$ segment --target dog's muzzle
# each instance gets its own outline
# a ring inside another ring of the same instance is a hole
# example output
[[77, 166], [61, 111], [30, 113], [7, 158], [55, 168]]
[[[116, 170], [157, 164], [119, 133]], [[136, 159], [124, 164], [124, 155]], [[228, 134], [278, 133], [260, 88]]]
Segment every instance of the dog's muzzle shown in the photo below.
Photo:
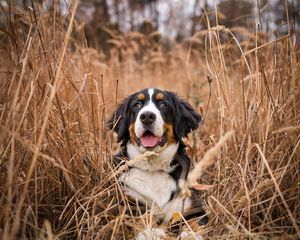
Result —
[[136, 141], [138, 145], [142, 145], [144, 147], [149, 150], [153, 149], [158, 146], [163, 146], [166, 142], [166, 135], [164, 134], [163, 136], [159, 137], [154, 135], [151, 131], [147, 130], [146, 130], [144, 134], [139, 138], [136, 137], [135, 141]]
[[156, 119], [156, 115], [152, 112], [149, 111], [145, 112], [140, 115], [140, 119], [144, 127], [147, 129], [154, 123]]

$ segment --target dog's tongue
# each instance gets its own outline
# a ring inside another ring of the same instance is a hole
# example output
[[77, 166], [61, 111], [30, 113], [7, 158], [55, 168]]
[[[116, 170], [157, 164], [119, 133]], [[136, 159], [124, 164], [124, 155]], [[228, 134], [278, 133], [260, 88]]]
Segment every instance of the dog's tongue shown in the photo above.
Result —
[[159, 138], [153, 135], [145, 135], [140, 138], [141, 144], [145, 147], [154, 147], [158, 144]]

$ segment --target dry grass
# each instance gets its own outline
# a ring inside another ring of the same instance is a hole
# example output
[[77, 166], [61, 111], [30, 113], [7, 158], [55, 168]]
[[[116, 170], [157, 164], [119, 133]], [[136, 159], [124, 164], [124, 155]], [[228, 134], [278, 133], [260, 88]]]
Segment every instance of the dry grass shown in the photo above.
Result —
[[[105, 121], [120, 99], [132, 92], [151, 85], [175, 91], [186, 98], [199, 109], [204, 108], [205, 123], [190, 138], [194, 165], [227, 131], [234, 130], [233, 138], [225, 143], [217, 157], [215, 164], [207, 169], [201, 179], [201, 183], [214, 185], [212, 189], [202, 194], [210, 217], [210, 223], [198, 231], [207, 239], [298, 239], [300, 235], [300, 172], [300, 93], [299, 78], [300, 74], [299, 47], [293, 45], [292, 38], [288, 35], [270, 43], [262, 34], [253, 34], [243, 29], [236, 30], [250, 39], [248, 43], [235, 41], [230, 30], [220, 26], [198, 33], [187, 41], [188, 48], [174, 43], [172, 51], [167, 53], [148, 36], [135, 33], [128, 33], [121, 36], [112, 35], [111, 59], [106, 60], [102, 54], [86, 47], [82, 25], [73, 18], [76, 8], [74, 3], [70, 16], [62, 18], [37, 9], [26, 11], [12, 7], [12, 18], [3, 15], [6, 20], [1, 32], [0, 85], [0, 192], [0, 234], [2, 239], [27, 238], [50, 239], [70, 238], [91, 239], [131, 239], [134, 235], [133, 229], [138, 229], [153, 222], [150, 212], [141, 219], [125, 215], [126, 200], [114, 178], [115, 168], [112, 162], [112, 153], [116, 146], [112, 142], [112, 133], [106, 130]], [[135, 56], [142, 52], [142, 59]]]

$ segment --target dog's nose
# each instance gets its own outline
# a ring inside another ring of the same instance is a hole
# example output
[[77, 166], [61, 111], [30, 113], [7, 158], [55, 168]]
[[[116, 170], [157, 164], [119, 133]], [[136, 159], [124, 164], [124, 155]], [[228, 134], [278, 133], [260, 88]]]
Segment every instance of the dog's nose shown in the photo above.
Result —
[[145, 112], [141, 114], [140, 119], [143, 124], [148, 125], [152, 124], [156, 119], [156, 115], [154, 113], [150, 112]]

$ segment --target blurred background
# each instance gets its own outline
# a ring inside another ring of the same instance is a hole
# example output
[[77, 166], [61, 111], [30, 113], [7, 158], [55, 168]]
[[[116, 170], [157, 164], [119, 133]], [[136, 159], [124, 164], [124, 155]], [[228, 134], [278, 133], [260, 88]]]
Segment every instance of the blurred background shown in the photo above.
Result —
[[[218, 29], [218, 35], [223, 48], [230, 51], [231, 57], [234, 52], [236, 57], [240, 56], [240, 50], [234, 46], [233, 36], [245, 52], [257, 45], [272, 41], [284, 36], [289, 35], [295, 46], [299, 46], [300, 12], [300, 0], [263, 0], [259, 1], [243, 0], [227, 0], [221, 1], [201, 0], [130, 0], [81, 0], [76, 13], [76, 23], [73, 38], [77, 40], [72, 42], [72, 49], [76, 51], [83, 46], [90, 56], [92, 72], [97, 73], [98, 79], [103, 73], [104, 79], [104, 84], [116, 85], [117, 79], [121, 90], [121, 97], [142, 88], [153, 86], [179, 91], [182, 96], [189, 97], [191, 86], [197, 87], [195, 82], [204, 82], [207, 75], [216, 75], [206, 68], [207, 63], [203, 61], [208, 41], [208, 29], [218, 25], [228, 28], [224, 30]], [[15, 5], [20, 17], [33, 10], [38, 11], [41, 17], [54, 17], [54, 21], [67, 21], [73, 1], [63, 0], [51, 0], [43, 1], [19, 0], [13, 3], [9, 1], [1, 1], [2, 9], [12, 9]], [[1, 13], [1, 23], [4, 27], [6, 15]], [[170, 85], [169, 81], [175, 81], [176, 85]], [[172, 71], [179, 66], [180, 72]], [[54, 36], [55, 28], [52, 35]]]
[[[286, 1], [287, 7], [284, 0], [264, 0], [260, 1], [242, 0], [225, 0], [221, 1], [203, 0], [142, 0], [88, 0], [83, 2], [80, 8], [79, 17], [86, 22], [86, 31], [89, 43], [94, 43], [97, 47], [97, 42], [101, 44], [106, 37], [105, 32], [101, 31], [103, 27], [111, 28], [119, 32], [137, 31], [148, 35], [154, 31], [159, 31], [162, 35], [162, 37], [174, 39], [179, 42], [201, 30], [207, 29], [209, 25], [214, 26], [218, 24], [223, 25], [229, 28], [236, 27], [244, 27], [251, 31], [255, 30], [255, 23], [260, 23], [262, 31], [268, 33], [270, 38], [288, 33], [287, 24], [286, 6], [288, 9], [292, 32], [298, 31], [300, 26], [300, 2], [296, 0], [292, 1]], [[67, 8], [67, 2], [66, 4], [63, 8]], [[259, 18], [259, 22], [255, 21]]]
[[[106, 41], [112, 38], [108, 30], [114, 31], [115, 33], [138, 32], [148, 35], [156, 31], [161, 35], [156, 41], [165, 41], [174, 40], [178, 42], [182, 42], [199, 31], [207, 29], [210, 26], [223, 25], [229, 28], [239, 27], [243, 27], [253, 33], [258, 26], [260, 30], [268, 35], [270, 40], [288, 33], [288, 23], [287, 18], [289, 18], [290, 30], [292, 34], [299, 32], [300, 24], [300, 2], [297, 0], [263, 0], [259, 1], [243, 0], [180, 0], [86, 0], [80, 2], [76, 16], [79, 21], [84, 24], [84, 30], [87, 38], [88, 46], [103, 50], [107, 54], [111, 45]], [[42, 1], [33, 1], [40, 3], [44, 10], [51, 12], [55, 7], [57, 16], [68, 16], [72, 1], [68, 0], [48, 0]], [[33, 3], [29, 0], [17, 0], [16, 5], [25, 9], [31, 8]], [[10, 5], [5, 1], [1, 1], [2, 8]], [[1, 24], [5, 23], [3, 13]], [[246, 37], [239, 34], [238, 39]]]

